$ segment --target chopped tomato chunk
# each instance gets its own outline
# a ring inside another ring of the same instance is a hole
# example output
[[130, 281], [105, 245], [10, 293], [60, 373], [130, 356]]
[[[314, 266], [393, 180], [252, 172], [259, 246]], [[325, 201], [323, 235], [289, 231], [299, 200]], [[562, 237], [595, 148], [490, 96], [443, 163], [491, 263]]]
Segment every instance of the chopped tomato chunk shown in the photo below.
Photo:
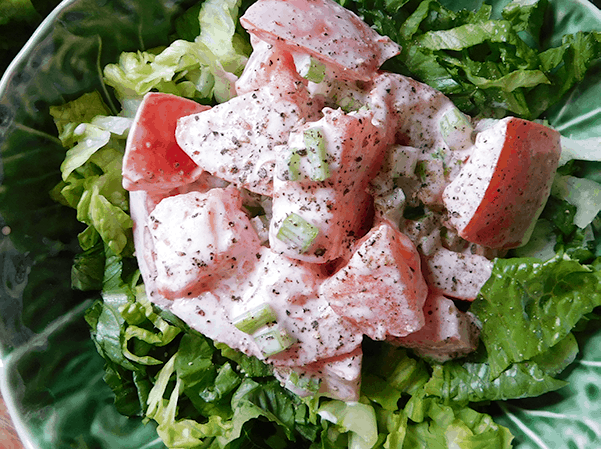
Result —
[[467, 241], [491, 248], [508, 249], [518, 247], [526, 243], [548, 197], [557, 167], [561, 150], [559, 133], [543, 125], [517, 118], [510, 117], [497, 122], [477, 135], [474, 151], [460, 173], [444, 190], [443, 201], [449, 212], [449, 221], [458, 231], [459, 235]]
[[150, 215], [148, 226], [156, 253], [157, 289], [165, 298], [192, 297], [212, 286], [216, 280], [235, 270], [247, 258], [254, 255], [260, 247], [259, 239], [248, 218], [241, 209], [241, 201], [239, 192], [231, 187], [226, 189], [214, 188], [205, 193], [193, 192], [165, 198], [158, 204]]
[[176, 121], [183, 116], [204, 111], [211, 108], [188, 99], [169, 94], [151, 92], [146, 94], [138, 110], [132, 127], [129, 133], [123, 163], [123, 185], [126, 190], [156, 190], [167, 191], [193, 181], [199, 177], [203, 171], [178, 145], [175, 138]]
[[285, 45], [290, 51], [311, 55], [333, 68], [334, 75], [346, 79], [358, 79], [368, 81], [375, 73], [383, 62], [399, 53], [401, 48], [389, 38], [378, 34], [353, 13], [331, 0], [314, 0], [309, 2], [301, 0], [259, 0], [251, 6], [241, 18], [241, 24], [253, 35], [271, 44]]
[[394, 343], [402, 346], [412, 348], [421, 356], [441, 362], [468, 354], [477, 348], [480, 328], [474, 315], [469, 312], [462, 312], [458, 310], [453, 301], [439, 294], [431, 292], [428, 296], [424, 308], [424, 314], [426, 318], [425, 324], [420, 330], [405, 337], [393, 339]]
[[373, 339], [381, 340], [389, 336], [404, 336], [416, 331], [424, 325], [423, 307], [428, 291], [426, 284], [422, 275], [420, 257], [412, 242], [389, 223], [384, 222], [373, 228], [358, 244], [350, 260], [322, 284], [320, 291], [337, 313], [357, 326], [359, 330]]

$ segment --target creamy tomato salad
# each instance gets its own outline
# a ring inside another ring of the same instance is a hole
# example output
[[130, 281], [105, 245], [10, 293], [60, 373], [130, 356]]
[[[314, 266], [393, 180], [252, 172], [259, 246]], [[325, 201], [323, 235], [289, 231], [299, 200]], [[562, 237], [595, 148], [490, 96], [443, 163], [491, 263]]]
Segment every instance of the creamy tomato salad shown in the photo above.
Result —
[[242, 76], [232, 84], [235, 94], [230, 100], [210, 108], [171, 94], [148, 93], [140, 106], [128, 138], [123, 168], [124, 186], [130, 193], [136, 253], [150, 301], [169, 309], [205, 336], [272, 364], [280, 381], [301, 396], [320, 390], [336, 399], [358, 400], [363, 339], [384, 340], [412, 349], [426, 358], [443, 361], [469, 353], [477, 347], [479, 327], [476, 317], [456, 303], [473, 301], [492, 271], [492, 259], [527, 242], [550, 192], [560, 153], [560, 134], [540, 124], [516, 118], [477, 121], [461, 113], [445, 95], [412, 79], [379, 69], [383, 62], [401, 52], [398, 44], [378, 34], [350, 11], [329, 0], [258, 0], [240, 20], [250, 34], [253, 52]]

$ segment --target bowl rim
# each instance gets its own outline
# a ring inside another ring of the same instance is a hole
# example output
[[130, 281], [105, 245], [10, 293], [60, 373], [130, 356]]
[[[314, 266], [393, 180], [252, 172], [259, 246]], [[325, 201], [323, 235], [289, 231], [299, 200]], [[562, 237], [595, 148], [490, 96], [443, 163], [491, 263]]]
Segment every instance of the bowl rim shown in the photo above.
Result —
[[10, 78], [18, 65], [29, 56], [30, 53], [35, 50], [35, 46], [39, 43], [39, 37], [47, 32], [47, 28], [55, 22], [58, 16], [65, 8], [78, 1], [79, 0], [62, 0], [43, 20], [36, 28], [33, 33], [9, 64], [5, 71], [0, 79], [0, 98], [2, 97], [8, 86]]

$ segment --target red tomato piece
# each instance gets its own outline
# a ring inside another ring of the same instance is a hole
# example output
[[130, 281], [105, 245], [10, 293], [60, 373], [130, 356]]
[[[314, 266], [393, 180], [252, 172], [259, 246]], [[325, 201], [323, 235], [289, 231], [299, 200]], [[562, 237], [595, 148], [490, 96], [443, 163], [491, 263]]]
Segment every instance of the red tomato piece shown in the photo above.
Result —
[[248, 258], [255, 255], [260, 247], [259, 239], [247, 216], [242, 209], [242, 203], [239, 191], [232, 187], [226, 189], [214, 188], [205, 193], [193, 192], [168, 197], [160, 201], [149, 216], [148, 227], [154, 249], [157, 274], [156, 283], [159, 293], [169, 299], [193, 297], [212, 288], [218, 280], [234, 272]]
[[540, 124], [517, 118], [509, 117], [498, 122], [478, 134], [472, 155], [459, 174], [446, 188], [443, 195], [443, 201], [449, 212], [449, 221], [458, 231], [459, 235], [467, 241], [491, 248], [506, 249], [518, 247], [526, 243], [530, 237], [533, 225], [538, 218], [548, 198], [561, 151], [560, 136], [558, 132]]
[[260, 39], [272, 44], [285, 45], [291, 51], [310, 55], [333, 68], [338, 77], [345, 79], [356, 79], [369, 81], [383, 62], [399, 53], [401, 48], [389, 38], [378, 34], [353, 13], [331, 0], [259, 0], [250, 7], [240, 19], [242, 26]]
[[455, 252], [440, 246], [432, 255], [423, 257], [424, 275], [427, 283], [432, 290], [449, 297], [469, 301], [473, 301], [486, 281], [491, 277], [493, 263], [481, 255]]
[[453, 301], [437, 293], [432, 292], [428, 296], [424, 308], [426, 319], [425, 325], [418, 331], [405, 337], [393, 339], [392, 342], [401, 346], [412, 348], [422, 357], [442, 362], [468, 354], [477, 348], [480, 328], [476, 318], [472, 313], [459, 311]]
[[416, 331], [424, 325], [423, 307], [428, 293], [428, 289], [422, 274], [420, 257], [413, 243], [404, 235], [387, 222], [383, 222], [371, 230], [358, 244], [349, 262], [322, 284], [320, 292], [328, 301], [335, 312], [355, 325], [363, 333], [376, 340], [381, 340], [389, 336], [404, 336]]
[[174, 95], [154, 92], [146, 94], [138, 110], [127, 140], [126, 149], [123, 164], [123, 187], [130, 191], [138, 190], [157, 191], [170, 190], [194, 181], [204, 172], [178, 145], [175, 138], [177, 120], [181, 117], [209, 110], [209, 106], [202, 105], [191, 100]]

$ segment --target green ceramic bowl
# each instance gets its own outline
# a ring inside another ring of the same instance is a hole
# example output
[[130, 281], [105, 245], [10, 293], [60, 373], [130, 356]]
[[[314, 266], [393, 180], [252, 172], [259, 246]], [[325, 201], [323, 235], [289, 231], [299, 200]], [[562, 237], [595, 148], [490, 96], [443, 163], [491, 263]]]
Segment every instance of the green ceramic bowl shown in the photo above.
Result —
[[[147, 48], [168, 42], [174, 19], [195, 0], [65, 0], [41, 25], [7, 70], [0, 83], [0, 152], [1, 156], [0, 217], [0, 350], [3, 365], [2, 392], [26, 448], [47, 449], [76, 448], [137, 449], [164, 448], [152, 426], [122, 417], [113, 408], [111, 390], [103, 383], [103, 362], [90, 339], [83, 313], [92, 301], [91, 296], [71, 291], [69, 282], [72, 259], [77, 244], [75, 236], [81, 229], [72, 211], [53, 203], [47, 192], [60, 180], [59, 167], [64, 154], [48, 111], [49, 105], [61, 104], [93, 89], [102, 89], [101, 70], [107, 63], [116, 61], [120, 52]], [[513, 401], [505, 404], [494, 417], [513, 431], [518, 448], [601, 448], [601, 332], [586, 339], [576, 363], [565, 374], [571, 385], [554, 393], [528, 401]], [[548, 113], [549, 121], [564, 134], [578, 138], [601, 136], [601, 70], [597, 70], [560, 105]], [[601, 14], [590, 2], [571, 0], [552, 0], [555, 22], [553, 38], [579, 30], [601, 30]], [[478, 6], [479, 0], [448, 1], [453, 7]]]

